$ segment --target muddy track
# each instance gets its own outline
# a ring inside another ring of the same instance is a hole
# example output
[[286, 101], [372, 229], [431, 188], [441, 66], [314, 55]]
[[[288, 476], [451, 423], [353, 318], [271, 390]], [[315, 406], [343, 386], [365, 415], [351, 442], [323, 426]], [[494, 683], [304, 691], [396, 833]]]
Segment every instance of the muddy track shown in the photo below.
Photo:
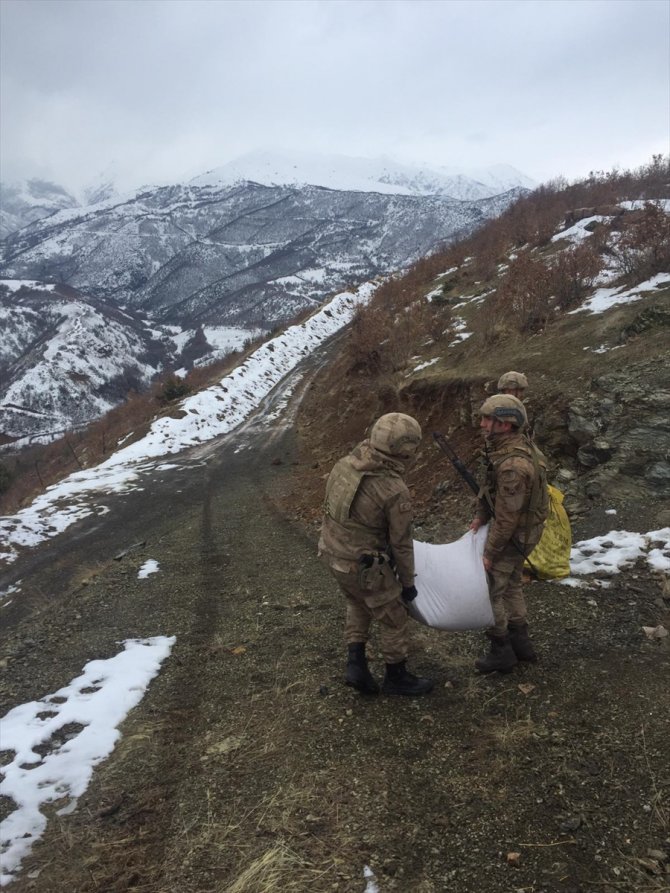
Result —
[[[119, 559], [92, 560], [88, 553], [85, 568], [77, 567], [78, 550], [69, 554], [68, 568], [30, 560], [32, 575], [21, 568], [30, 608], [17, 613], [5, 635], [6, 670], [3, 681], [6, 706], [46, 694], [77, 673], [85, 659], [115, 652], [119, 639], [160, 634], [176, 635], [177, 639], [169, 667], [153, 687], [135, 718], [110, 766], [111, 784], [102, 772], [96, 808], [80, 807], [89, 822], [102, 811], [102, 838], [113, 815], [113, 829], [122, 817], [123, 835], [133, 834], [133, 844], [119, 877], [116, 864], [111, 874], [103, 868], [91, 883], [78, 876], [75, 889], [125, 889], [139, 870], [144, 876], [148, 859], [158, 872], [174, 848], [170, 825], [180, 826], [180, 802], [197, 788], [196, 806], [206, 802], [206, 793], [197, 785], [203, 769], [202, 754], [210, 727], [223, 715], [229, 720], [239, 696], [247, 701], [255, 685], [246, 672], [238, 673], [247, 649], [258, 648], [258, 636], [264, 625], [261, 606], [278, 590], [288, 593], [296, 572], [291, 568], [278, 580], [277, 569], [286, 566], [281, 553], [295, 553], [294, 539], [304, 553], [301, 564], [312, 558], [312, 545], [289, 527], [277, 534], [278, 517], [265, 495], [267, 484], [255, 481], [260, 461], [271, 478], [282, 471], [255, 454], [246, 462], [229, 449], [190, 470], [189, 499], [172, 499], [167, 488], [160, 503], [155, 490], [152, 496], [152, 520], [132, 524], [133, 508], [119, 511], [114, 527], [118, 537], [134, 543], [140, 532], [146, 539]], [[72, 587], [47, 601], [44, 596], [41, 570], [49, 566], [52, 580], [67, 581]], [[138, 581], [137, 570], [149, 556], [160, 562], [160, 574]], [[63, 884], [71, 884], [73, 867], [69, 855], [61, 867]], [[60, 868], [51, 864], [43, 888], [53, 890]], [[273, 677], [275, 658], [257, 676], [261, 682]], [[266, 621], [276, 634], [274, 605]], [[84, 823], [84, 847], [92, 826]], [[151, 746], [137, 753], [138, 741]]]
[[[286, 412], [269, 427], [259, 417], [235, 435], [189, 456], [179, 469], [155, 475], [149, 487], [120, 499], [112, 512], [20, 561], [10, 572], [23, 589], [2, 631], [1, 682], [4, 709], [54, 691], [78, 674], [86, 660], [115, 654], [123, 638], [176, 635], [173, 652], [121, 729], [122, 737], [71, 815], [53, 818], [10, 891], [40, 893], [69, 890], [79, 893], [261, 893], [363, 893], [363, 866], [373, 865], [383, 893], [511, 893], [656, 893], [669, 888], [663, 861], [657, 874], [643, 864], [650, 850], [667, 854], [670, 720], [669, 652], [644, 641], [640, 625], [662, 621], [660, 580], [640, 566], [634, 586], [624, 576], [589, 602], [577, 591], [534, 585], [529, 597], [541, 662], [503, 678], [481, 678], [471, 672], [479, 634], [448, 635], [415, 627], [411, 667], [436, 679], [436, 690], [426, 699], [361, 698], [343, 685], [342, 604], [326, 571], [315, 558], [315, 535], [288, 522], [279, 508], [292, 488], [296, 454], [290, 421], [299, 392]], [[136, 572], [149, 557], [159, 562], [160, 571], [141, 581]], [[382, 666], [373, 642], [373, 669], [378, 676]], [[506, 861], [511, 852], [522, 853], [518, 865]]]
[[[298, 632], [294, 617], [313, 609], [313, 599], [326, 601], [331, 585], [314, 555], [314, 543], [284, 521], [268, 495], [278, 478], [288, 476], [293, 456], [290, 431], [291, 406], [271, 428], [263, 421], [282, 399], [274, 393], [261, 412], [234, 435], [192, 453], [176, 469], [141, 481], [143, 488], [116, 499], [108, 516], [79, 523], [71, 532], [26, 555], [6, 572], [6, 582], [20, 583], [21, 593], [4, 612], [0, 685], [3, 712], [14, 705], [46, 695], [77, 675], [86, 660], [114, 655], [125, 638], [175, 634], [177, 641], [170, 659], [138, 709], [128, 718], [121, 743], [99, 773], [70, 821], [53, 816], [44, 841], [38, 844], [12, 889], [49, 890], [205, 890], [201, 864], [190, 867], [190, 849], [199, 852], [215, 811], [216, 827], [237, 828], [237, 815], [247, 813], [267, 779], [244, 763], [225, 780], [226, 795], [215, 808], [213, 798], [224, 780], [211, 764], [250, 740], [259, 760], [274, 750], [267, 740], [268, 722], [275, 722], [275, 696], [292, 687], [291, 674], [305, 675], [305, 662], [291, 652]], [[159, 562], [160, 573], [139, 581], [136, 571], [149, 557]], [[233, 848], [225, 863], [233, 875], [243, 857]], [[308, 662], [318, 663], [311, 647]], [[40, 874], [32, 878], [30, 862]], [[320, 689], [316, 678], [311, 695]]]

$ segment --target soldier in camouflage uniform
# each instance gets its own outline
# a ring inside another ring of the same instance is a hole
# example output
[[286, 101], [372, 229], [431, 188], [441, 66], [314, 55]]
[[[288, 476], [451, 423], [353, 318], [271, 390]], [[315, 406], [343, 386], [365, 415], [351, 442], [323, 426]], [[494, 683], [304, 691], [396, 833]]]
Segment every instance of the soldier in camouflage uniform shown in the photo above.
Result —
[[481, 672], [509, 672], [520, 661], [537, 661], [537, 655], [528, 634], [526, 605], [522, 590], [522, 573], [525, 558], [539, 541], [548, 512], [546, 462], [540, 451], [523, 434], [528, 421], [523, 403], [514, 396], [501, 394], [488, 398], [480, 408], [481, 428], [485, 436], [487, 459], [487, 477], [471, 528], [476, 531], [483, 524], [490, 523], [483, 559], [489, 582], [489, 589], [495, 624], [489, 632], [490, 652], [476, 661], [475, 666]]
[[348, 648], [346, 683], [365, 694], [378, 694], [379, 686], [369, 670], [365, 650], [372, 621], [380, 623], [381, 649], [387, 666], [381, 690], [386, 694], [419, 695], [432, 690], [433, 681], [415, 676], [405, 668], [408, 649], [408, 615], [406, 603], [416, 597], [412, 526], [413, 517], [411, 499], [403, 478], [421, 440], [421, 428], [414, 418], [401, 413], [388, 413], [376, 421], [371, 430], [370, 436], [336, 464], [328, 478], [319, 548], [319, 555], [337, 581], [347, 601], [345, 635]]
[[511, 395], [523, 401], [526, 390], [528, 387], [528, 381], [526, 376], [522, 373], [514, 371], [510, 371], [503, 374], [498, 381], [497, 385], [497, 389], [499, 393]]

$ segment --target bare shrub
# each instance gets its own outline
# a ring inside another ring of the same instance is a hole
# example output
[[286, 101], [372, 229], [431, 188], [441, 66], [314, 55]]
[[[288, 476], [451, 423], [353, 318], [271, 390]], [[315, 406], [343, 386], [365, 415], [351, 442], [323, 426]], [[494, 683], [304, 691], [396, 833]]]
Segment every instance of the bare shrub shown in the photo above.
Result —
[[405, 305], [398, 306], [400, 293], [396, 290], [391, 290], [386, 297], [391, 299], [383, 303], [377, 301], [366, 307], [359, 308], [349, 330], [348, 347], [352, 368], [363, 370], [373, 376], [397, 372], [407, 367], [410, 358], [428, 341], [438, 342], [451, 330], [452, 318], [449, 309], [428, 301], [422, 297]]
[[378, 413], [380, 415], [390, 412], [399, 411], [400, 403], [399, 391], [391, 379], [387, 379], [381, 381], [377, 387]]
[[387, 331], [387, 336], [380, 346], [382, 354], [382, 368], [392, 372], [396, 372], [406, 368], [412, 354], [416, 352], [420, 338], [420, 318], [416, 317], [411, 307], [395, 315]]
[[518, 334], [518, 330], [509, 318], [492, 311], [488, 312], [479, 313], [471, 324], [473, 334], [487, 345], [493, 345], [510, 338]]
[[467, 256], [465, 242], [461, 241], [458, 241], [447, 248], [442, 255], [444, 262], [443, 270], [450, 269], [454, 267], [459, 268], [463, 265]]
[[670, 270], [670, 218], [657, 204], [647, 203], [626, 226], [613, 247], [613, 253], [625, 275], [639, 279], [646, 279], [658, 273]]
[[428, 339], [438, 343], [453, 332], [453, 312], [446, 301], [434, 299], [430, 302], [426, 300], [420, 302], [412, 308], [413, 323], [416, 331], [416, 336], [419, 343]]
[[11, 482], [12, 478], [12, 474], [8, 467], [2, 462], [0, 462], [0, 496], [4, 493], [9, 489]]
[[527, 251], [520, 254], [510, 263], [506, 276], [492, 298], [491, 327], [500, 326], [503, 321], [518, 331], [524, 333], [532, 333], [540, 331], [545, 327], [551, 307], [552, 272], [542, 260], [534, 258]]
[[603, 267], [603, 262], [598, 252], [590, 242], [585, 242], [561, 251], [553, 260], [550, 268], [549, 287], [555, 298], [555, 308], [564, 311], [577, 306], [583, 299], [594, 283], [595, 279]]
[[596, 227], [593, 231], [589, 240], [589, 244], [592, 250], [600, 256], [611, 255], [611, 236], [613, 231], [621, 227], [621, 220], [624, 219], [620, 216], [608, 224], [603, 224]]
[[485, 281], [492, 279], [497, 275], [499, 264], [506, 259], [507, 242], [505, 229], [498, 227], [487, 227], [480, 231], [481, 235], [479, 239], [475, 238], [472, 246], [474, 254], [473, 271], [478, 280]]
[[354, 317], [349, 330], [348, 347], [353, 367], [367, 370], [371, 374], [380, 373], [382, 366], [382, 359], [380, 349], [381, 333], [388, 319], [377, 306], [369, 306], [367, 307], [359, 307]]

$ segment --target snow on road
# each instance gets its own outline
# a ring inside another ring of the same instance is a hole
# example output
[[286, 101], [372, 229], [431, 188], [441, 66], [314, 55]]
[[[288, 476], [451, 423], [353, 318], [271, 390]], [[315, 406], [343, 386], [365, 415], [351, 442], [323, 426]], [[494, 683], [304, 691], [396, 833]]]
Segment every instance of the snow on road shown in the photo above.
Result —
[[182, 418], [163, 417], [156, 420], [144, 438], [120, 450], [96, 467], [75, 473], [48, 489], [29, 506], [14, 515], [0, 519], [0, 564], [16, 560], [18, 547], [30, 548], [60, 533], [85, 516], [103, 514], [108, 510], [98, 497], [120, 492], [137, 485], [140, 475], [156, 468], [152, 460], [181, 451], [232, 431], [248, 418], [264, 399], [301, 361], [351, 321], [357, 308], [368, 302], [376, 288], [374, 283], [365, 283], [354, 292], [342, 292], [302, 324], [292, 326], [260, 347], [232, 372], [215, 385], [187, 398], [179, 404]]

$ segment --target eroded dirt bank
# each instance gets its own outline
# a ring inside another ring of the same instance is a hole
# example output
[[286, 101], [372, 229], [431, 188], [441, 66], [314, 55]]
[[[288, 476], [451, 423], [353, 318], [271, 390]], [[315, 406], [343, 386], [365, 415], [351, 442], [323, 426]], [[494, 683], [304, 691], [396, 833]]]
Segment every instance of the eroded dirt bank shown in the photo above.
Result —
[[[193, 462], [147, 494], [128, 498], [126, 506], [98, 521], [97, 534], [48, 547], [49, 560], [24, 559], [23, 606], [7, 617], [2, 634], [2, 689], [4, 709], [53, 691], [77, 675], [86, 660], [115, 653], [122, 638], [175, 634], [176, 646], [142, 701], [122, 726], [123, 737], [111, 757], [99, 767], [75, 814], [55, 818], [10, 890], [181, 893], [292, 891], [363, 893], [363, 866], [373, 867], [381, 893], [481, 893], [597, 891], [607, 893], [667, 890], [670, 741], [670, 653], [644, 637], [640, 627], [669, 621], [661, 580], [642, 565], [615, 578], [611, 589], [587, 592], [534, 583], [529, 593], [534, 635], [543, 660], [506, 677], [482, 678], [472, 672], [480, 634], [451, 635], [416, 627], [412, 668], [438, 680], [433, 694], [421, 700], [363, 699], [343, 685], [342, 606], [332, 581], [315, 558], [316, 527], [299, 511], [301, 471], [319, 478], [325, 470], [287, 434], [267, 446], [237, 452], [233, 438], [202, 462]], [[575, 532], [578, 537], [601, 532], [602, 519], [584, 518]], [[159, 561], [160, 572], [140, 581], [136, 572], [148, 557]], [[638, 530], [657, 515], [659, 506], [649, 505], [649, 518], [638, 516]], [[429, 539], [431, 520], [427, 503], [422, 528]], [[461, 520], [452, 511], [448, 524], [457, 529]], [[373, 669], [382, 672], [373, 648]]]

